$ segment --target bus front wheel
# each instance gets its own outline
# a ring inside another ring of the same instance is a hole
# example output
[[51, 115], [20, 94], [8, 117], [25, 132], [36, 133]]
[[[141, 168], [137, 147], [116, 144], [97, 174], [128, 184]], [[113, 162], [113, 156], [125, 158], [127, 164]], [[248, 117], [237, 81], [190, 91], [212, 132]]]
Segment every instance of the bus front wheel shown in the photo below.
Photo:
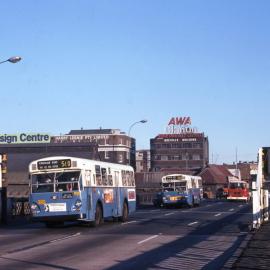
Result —
[[128, 219], [128, 206], [126, 202], [124, 202], [122, 211], [122, 215], [120, 219], [122, 222], [126, 222]]

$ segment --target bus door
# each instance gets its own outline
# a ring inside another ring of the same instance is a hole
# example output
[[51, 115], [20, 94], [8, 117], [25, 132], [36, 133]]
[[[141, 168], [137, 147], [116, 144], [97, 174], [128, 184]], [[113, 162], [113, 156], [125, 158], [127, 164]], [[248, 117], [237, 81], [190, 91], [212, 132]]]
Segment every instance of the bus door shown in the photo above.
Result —
[[[84, 194], [84, 198], [83, 198], [86, 202], [86, 215], [88, 219], [91, 219], [93, 215], [93, 197], [92, 199], [93, 193], [93, 189], [95, 189], [95, 185], [96, 183], [94, 182], [95, 180], [94, 176], [91, 174], [91, 170], [85, 170], [85, 186], [83, 194]], [[89, 187], [92, 186], [92, 188]], [[91, 212], [92, 210], [92, 214]]]
[[116, 216], [120, 216], [121, 214], [121, 204], [120, 195], [119, 178], [119, 172], [115, 171], [114, 173], [115, 187], [115, 200], [114, 215]]

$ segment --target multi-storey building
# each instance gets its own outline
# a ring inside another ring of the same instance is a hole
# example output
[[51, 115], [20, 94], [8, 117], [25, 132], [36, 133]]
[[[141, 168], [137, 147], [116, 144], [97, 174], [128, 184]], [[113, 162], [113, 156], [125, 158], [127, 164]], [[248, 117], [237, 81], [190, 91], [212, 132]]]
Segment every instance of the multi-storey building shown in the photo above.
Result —
[[54, 143], [62, 144], [68, 142], [79, 143], [91, 143], [96, 142], [98, 149], [98, 158], [103, 161], [116, 163], [127, 164], [132, 165], [135, 169], [136, 163], [136, 158], [135, 151], [136, 153], [135, 144], [135, 139], [130, 137], [124, 132], [122, 132], [118, 129], [83, 129], [79, 130], [71, 130], [67, 135], [57, 136], [52, 137]]
[[151, 170], [155, 172], [162, 171], [179, 171], [179, 172], [192, 174], [198, 172], [208, 164], [209, 160], [209, 148], [208, 139], [203, 133], [199, 133], [196, 127], [191, 126], [191, 117], [172, 117], [168, 123], [166, 130], [166, 134], [161, 134], [150, 140], [151, 160]]
[[136, 153], [136, 172], [146, 172], [150, 171], [150, 167], [151, 165], [150, 160], [151, 162], [150, 155], [150, 150], [137, 150]]

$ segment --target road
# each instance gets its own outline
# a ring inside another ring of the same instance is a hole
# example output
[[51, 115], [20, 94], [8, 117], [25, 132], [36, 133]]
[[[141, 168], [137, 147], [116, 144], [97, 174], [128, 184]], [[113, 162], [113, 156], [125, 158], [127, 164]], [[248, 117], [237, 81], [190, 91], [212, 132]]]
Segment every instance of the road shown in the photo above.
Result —
[[79, 224], [69, 224], [64, 227], [49, 229], [42, 224], [28, 224], [19, 226], [5, 227], [0, 228], [0, 269], [21, 269], [65, 269], [69, 270], [80, 269], [94, 270], [99, 269], [108, 269], [112, 270], [121, 269], [160, 269], [168, 270], [189, 269], [220, 269], [227, 262], [246, 236], [251, 219], [251, 206], [240, 202], [231, 202], [221, 201], [219, 202], [204, 202], [200, 207], [192, 208], [168, 209], [141, 209], [131, 216], [128, 222], [122, 223], [108, 221], [98, 228], [93, 228]]

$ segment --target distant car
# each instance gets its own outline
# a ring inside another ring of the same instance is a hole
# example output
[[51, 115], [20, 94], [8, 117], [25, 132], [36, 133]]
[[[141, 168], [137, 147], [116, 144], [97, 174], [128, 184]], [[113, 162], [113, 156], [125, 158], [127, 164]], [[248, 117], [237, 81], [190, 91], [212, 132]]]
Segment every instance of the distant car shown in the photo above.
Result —
[[226, 191], [227, 190], [222, 189], [224, 188], [219, 188], [216, 192], [216, 198], [221, 199], [227, 198], [227, 194], [228, 195]]
[[157, 207], [163, 207], [164, 203], [163, 205], [163, 192], [157, 192], [159, 193], [155, 194], [155, 196], [153, 200], [153, 205]]
[[164, 191], [162, 192], [158, 192], [155, 196], [153, 200], [153, 202], [154, 206], [159, 207], [165, 207], [176, 206], [187, 205], [191, 206], [198, 205], [200, 204], [196, 201], [194, 201], [194, 197], [187, 194], [182, 193], [175, 191]]

